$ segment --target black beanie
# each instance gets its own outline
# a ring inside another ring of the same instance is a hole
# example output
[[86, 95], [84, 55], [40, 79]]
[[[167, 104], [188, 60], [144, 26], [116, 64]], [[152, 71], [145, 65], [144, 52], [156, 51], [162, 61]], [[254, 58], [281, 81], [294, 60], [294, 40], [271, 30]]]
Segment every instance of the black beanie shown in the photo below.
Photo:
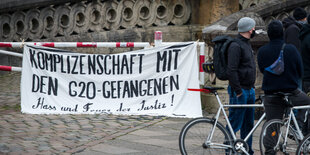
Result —
[[283, 39], [283, 27], [282, 23], [278, 20], [273, 20], [273, 22], [272, 20], [268, 26], [268, 31], [267, 29], [268, 36], [270, 40], [277, 39]]
[[303, 19], [307, 17], [307, 13], [303, 8], [299, 7], [298, 7], [294, 10], [293, 15], [293, 16], [296, 20], [300, 20]]

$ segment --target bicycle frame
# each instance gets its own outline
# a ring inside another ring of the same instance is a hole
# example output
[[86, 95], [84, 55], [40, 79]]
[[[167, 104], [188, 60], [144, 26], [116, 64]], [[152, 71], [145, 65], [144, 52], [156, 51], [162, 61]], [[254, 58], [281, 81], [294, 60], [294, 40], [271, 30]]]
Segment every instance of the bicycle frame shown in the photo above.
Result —
[[[304, 137], [304, 136], [299, 127], [297, 120], [293, 111], [293, 110], [297, 109], [295, 110], [302, 109], [310, 109], [310, 105], [306, 105], [304, 106], [295, 106], [290, 109], [290, 111], [287, 123], [290, 124], [291, 120], [293, 120], [293, 122], [296, 128], [298, 136], [299, 136], [298, 139], [299, 137], [301, 141]], [[284, 144], [286, 145], [288, 134], [289, 130], [289, 126], [288, 124], [286, 131], [285, 139]]]
[[[211, 143], [210, 143], [214, 133], [214, 130], [219, 119], [219, 117], [222, 111], [224, 118], [226, 122], [229, 129], [229, 133], [231, 134], [234, 141], [236, 141], [237, 140], [236, 135], [233, 130], [227, 115], [225, 111], [224, 107], [237, 108], [241, 108], [258, 107], [263, 107], [263, 104], [258, 105], [258, 104], [237, 105], [223, 105], [221, 101], [217, 92], [214, 92], [214, 94], [216, 98], [219, 105], [219, 107], [217, 112], [215, 116], [215, 124], [212, 129], [211, 132], [210, 137], [208, 137], [205, 143], [208, 144], [213, 144]], [[248, 134], [244, 140], [246, 142], [258, 127], [265, 117], [267, 115], [264, 113], [260, 118], [257, 123], [256, 123], [252, 129]], [[245, 150], [241, 148], [241, 149], [244, 153], [248, 154], [249, 153]], [[231, 148], [231, 146], [225, 145], [224, 144], [220, 146], [225, 146], [229, 148]]]
[[[285, 127], [285, 131], [280, 131], [278, 137], [277, 142], [273, 149], [276, 150], [280, 150], [284, 153], [287, 153], [287, 147], [288, 139], [290, 131], [293, 132], [294, 136], [296, 139], [293, 140], [298, 141], [299, 141], [303, 140], [304, 136], [299, 126], [296, 118], [294, 112], [295, 109], [309, 109], [310, 107], [310, 105], [305, 105], [303, 106], [296, 106], [290, 107], [288, 114], [282, 121], [284, 125], [283, 126]], [[292, 128], [291, 121], [293, 121], [295, 128], [296, 129]], [[279, 141], [281, 141], [280, 138], [284, 138], [283, 141], [284, 139], [283, 143]], [[296, 137], [295, 136], [296, 134]]]
[[[250, 137], [255, 131], [264, 119], [266, 116], [265, 112], [260, 118], [254, 125], [254, 126], [248, 134], [244, 139], [237, 139], [236, 136], [235, 132], [234, 132], [225, 110], [226, 107], [231, 108], [245, 108], [264, 107], [263, 104], [253, 104], [223, 105], [221, 101], [217, 92], [218, 89], [222, 89], [224, 88], [216, 87], [205, 87], [202, 89], [189, 89], [187, 90], [196, 91], [200, 91], [206, 93], [210, 93], [214, 94], [217, 100], [219, 106], [217, 111], [212, 120], [214, 121], [210, 132], [211, 132], [204, 142], [204, 146], [205, 145], [210, 148], [227, 149], [232, 149], [235, 151], [241, 151], [246, 154], [249, 154], [246, 150], [244, 143], [247, 142]], [[310, 105], [306, 105], [302, 106], [295, 106], [290, 108], [290, 111], [288, 116], [285, 121], [281, 121], [287, 124], [285, 131], [279, 133], [279, 138], [282, 137], [284, 138], [284, 143], [279, 146], [280, 138], [278, 141], [276, 147], [281, 147], [283, 150], [283, 152], [286, 152], [288, 139], [289, 129], [292, 128], [290, 124], [291, 124], [292, 119], [296, 130], [292, 130], [297, 141], [298, 140], [302, 140], [304, 137], [298, 125], [297, 120], [293, 111], [295, 109], [310, 109]], [[219, 124], [223, 127], [219, 121], [219, 119], [222, 112], [227, 126], [225, 129], [231, 137], [232, 143], [227, 144], [223, 143], [213, 143], [212, 140], [214, 136], [216, 126]], [[284, 94], [283, 94], [286, 98], [287, 100], [288, 95]], [[281, 135], [285, 134], [285, 137], [281, 136]], [[282, 133], [285, 132], [287, 133]]]

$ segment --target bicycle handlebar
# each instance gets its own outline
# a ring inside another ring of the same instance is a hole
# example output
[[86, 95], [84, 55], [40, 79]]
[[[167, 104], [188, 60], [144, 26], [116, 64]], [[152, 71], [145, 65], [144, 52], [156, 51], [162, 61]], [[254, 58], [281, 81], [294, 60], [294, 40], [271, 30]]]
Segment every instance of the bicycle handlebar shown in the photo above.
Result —
[[188, 91], [198, 91], [206, 93], [210, 93], [210, 90], [206, 89], [202, 88], [204, 89], [196, 89], [188, 88]]
[[204, 86], [203, 88], [199, 89], [188, 88], [189, 91], [198, 91], [206, 93], [213, 93], [217, 92], [217, 90], [225, 89], [222, 87], [218, 87]]

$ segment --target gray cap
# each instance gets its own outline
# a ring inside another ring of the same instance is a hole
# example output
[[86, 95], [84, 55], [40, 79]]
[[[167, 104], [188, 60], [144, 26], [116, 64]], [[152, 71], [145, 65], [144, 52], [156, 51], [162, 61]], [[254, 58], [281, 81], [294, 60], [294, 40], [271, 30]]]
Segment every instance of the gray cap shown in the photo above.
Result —
[[255, 28], [255, 20], [254, 20], [251, 18], [248, 17], [245, 17], [241, 18], [238, 22], [238, 26], [237, 24], [238, 30], [238, 32], [245, 32], [250, 31], [254, 26]]

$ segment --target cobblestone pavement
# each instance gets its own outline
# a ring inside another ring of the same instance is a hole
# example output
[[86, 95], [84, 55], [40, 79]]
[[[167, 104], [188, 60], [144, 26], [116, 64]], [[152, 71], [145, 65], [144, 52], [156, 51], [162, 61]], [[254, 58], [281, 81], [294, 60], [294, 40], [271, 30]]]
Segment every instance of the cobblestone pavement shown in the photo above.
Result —
[[139, 116], [128, 116], [106, 115], [40, 115], [22, 114], [20, 111], [20, 83], [21, 73], [9, 73], [0, 76], [1, 83], [0, 88], [0, 154], [62, 154], [80, 152], [86, 148], [103, 142], [109, 139], [112, 139], [127, 133], [161, 121], [165, 117]]
[[[46, 155], [53, 154], [96, 155], [174, 155], [180, 154], [178, 147], [178, 139], [179, 133], [184, 125], [189, 119], [146, 116], [105, 115], [40, 115], [22, 114], [20, 111], [20, 73], [7, 73], [5, 74], [0, 74], [0, 143], [0, 154], [8, 154], [12, 155], [19, 154], [25, 155], [42, 154]], [[259, 154], [258, 140], [261, 126], [254, 134], [253, 139], [253, 146], [255, 154]]]

